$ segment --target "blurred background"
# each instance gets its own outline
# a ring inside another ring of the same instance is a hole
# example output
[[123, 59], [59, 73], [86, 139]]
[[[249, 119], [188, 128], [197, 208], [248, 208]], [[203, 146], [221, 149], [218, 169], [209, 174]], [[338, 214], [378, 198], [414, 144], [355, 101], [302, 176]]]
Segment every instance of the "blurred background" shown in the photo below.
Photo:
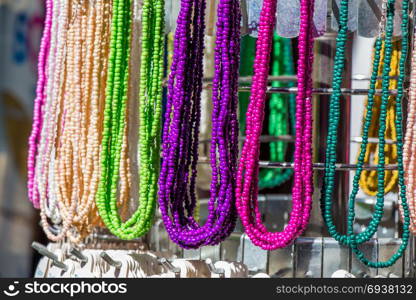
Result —
[[31, 127], [31, 119], [34, 95], [35, 96], [37, 55], [43, 26], [44, 0], [0, 0], [0, 242], [0, 277], [30, 277], [33, 273], [33, 267], [36, 260], [30, 245], [33, 240], [42, 240], [36, 212], [27, 200], [26, 187], [26, 160], [27, 142]]

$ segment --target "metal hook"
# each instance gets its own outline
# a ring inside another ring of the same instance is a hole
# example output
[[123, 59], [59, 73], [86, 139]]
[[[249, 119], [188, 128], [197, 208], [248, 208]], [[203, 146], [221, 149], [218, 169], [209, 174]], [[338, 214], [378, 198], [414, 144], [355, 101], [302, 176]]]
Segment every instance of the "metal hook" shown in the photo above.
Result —
[[387, 278], [398, 278], [400, 277], [395, 274], [391, 272], [390, 271], [387, 275]]
[[33, 249], [37, 251], [40, 255], [45, 256], [52, 260], [54, 266], [55, 266], [63, 270], [63, 271], [67, 271], [68, 270], [68, 266], [59, 260], [57, 256], [43, 245], [37, 242], [33, 242], [31, 246], [32, 246]]
[[225, 278], [225, 270], [221, 268], [219, 268], [217, 269], [210, 258], [207, 258], [205, 261], [205, 262], [208, 266], [211, 272], [220, 276], [220, 278]]
[[370, 278], [371, 276], [365, 272], [363, 271], [362, 271], [358, 273], [357, 276], [359, 278]]
[[157, 260], [160, 264], [165, 266], [171, 271], [175, 274], [175, 278], [180, 278], [180, 274], [181, 272], [180, 268], [175, 267], [170, 261], [165, 258], [161, 258]]
[[305, 278], [313, 278], [313, 272], [310, 270], [308, 271], [304, 274]]
[[273, 278], [283, 278], [288, 274], [293, 271], [291, 268], [283, 268], [281, 269], [280, 269], [272, 275], [270, 276]]
[[117, 269], [120, 269], [122, 265], [123, 264], [119, 261], [117, 261], [112, 258], [104, 251], [100, 253], [100, 257], [106, 262], [110, 265]]
[[69, 253], [79, 259], [82, 263], [86, 263], [88, 260], [88, 258], [79, 250], [74, 247], [72, 247], [69, 252], [71, 252]]

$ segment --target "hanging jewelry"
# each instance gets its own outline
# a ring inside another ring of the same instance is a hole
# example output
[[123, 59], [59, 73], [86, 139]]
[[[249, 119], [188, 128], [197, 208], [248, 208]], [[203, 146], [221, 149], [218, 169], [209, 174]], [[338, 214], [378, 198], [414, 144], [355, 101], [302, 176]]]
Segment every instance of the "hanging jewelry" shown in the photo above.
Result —
[[[377, 195], [377, 170], [363, 170], [360, 180], [360, 188], [368, 195], [373, 196]], [[395, 114], [395, 95], [390, 95], [388, 103], [386, 121], [386, 139], [392, 141], [396, 141]], [[390, 77], [393, 78], [397, 77], [399, 73], [399, 61], [401, 49], [401, 45], [400, 41], [393, 42], [393, 49], [391, 63]], [[387, 170], [385, 173], [385, 192], [386, 194], [396, 189], [398, 180], [398, 172]], [[365, 164], [370, 164], [371, 159], [376, 166], [377, 166], [379, 158], [376, 153], [378, 152], [378, 143], [368, 143], [364, 161]], [[391, 143], [385, 144], [385, 164], [397, 164], [397, 146]], [[373, 108], [373, 116], [374, 120], [378, 120], [380, 113], [379, 109], [381, 100], [381, 96], [374, 96], [375, 105]], [[376, 138], [378, 135], [379, 123], [373, 121], [369, 128], [369, 138]], [[397, 80], [391, 79], [389, 89], [393, 90], [397, 88]], [[381, 81], [377, 80], [376, 89], [381, 89], [382, 85]], [[381, 52], [380, 60], [384, 61], [384, 47]], [[379, 76], [382, 76], [383, 63], [380, 64]]]
[[51, 48], [54, 53], [55, 48], [51, 47], [52, 31], [53, 0], [46, 0], [46, 8], [44, 30], [39, 51], [38, 64], [38, 80], [36, 90], [36, 98], [34, 102], [34, 107], [32, 131], [29, 139], [28, 162], [27, 160], [28, 174], [28, 193], [30, 201], [32, 202], [35, 208], [39, 208], [39, 196], [35, 181], [35, 169], [37, 153], [39, 145], [39, 141], [41, 134], [46, 93], [46, 88], [48, 76], [47, 68]]
[[[274, 93], [270, 96], [269, 105], [268, 128], [268, 133], [271, 137], [276, 136], [287, 136], [295, 133], [295, 117], [296, 103], [295, 105], [296, 95], [285, 95]], [[272, 67], [271, 76], [294, 75], [294, 67], [291, 40], [280, 37], [274, 34], [273, 50], [272, 55]], [[292, 169], [265, 169], [260, 171], [259, 184], [259, 189], [272, 188], [280, 185], [290, 179], [293, 173]], [[241, 56], [245, 58], [241, 63], [240, 76], [251, 76], [253, 68], [256, 45], [256, 39], [247, 35], [242, 38]], [[285, 160], [288, 148], [288, 143], [284, 141], [273, 141], [269, 143], [270, 155], [270, 161], [277, 162], [284, 162]], [[249, 93], [242, 92], [239, 96], [239, 114], [240, 132], [244, 133], [245, 127], [247, 107], [249, 100]], [[272, 81], [272, 87], [293, 86], [292, 83], [287, 84], [277, 81]]]
[[239, 1], [220, 0], [217, 9], [218, 16], [215, 55], [215, 73], [213, 83], [213, 102], [211, 150], [211, 164], [212, 170], [211, 197], [208, 204], [208, 215], [206, 223], [201, 227], [195, 220], [194, 211], [196, 204], [195, 188], [197, 171], [200, 116], [200, 109], [203, 69], [203, 56], [206, 0], [189, 1], [182, 0], [175, 35], [173, 60], [168, 85], [168, 95], [162, 141], [162, 164], [159, 182], [159, 204], [166, 230], [173, 241], [184, 248], [196, 248], [206, 245], [216, 245], [230, 235], [236, 224], [236, 215], [234, 201], [235, 174], [238, 151], [238, 133], [237, 110], [238, 74], [240, 42], [240, 12]]
[[[411, 66], [410, 83], [408, 101], [407, 121], [406, 128], [405, 141], [403, 151], [403, 156], [404, 172], [406, 188], [406, 192], [410, 213], [410, 231], [414, 234], [416, 234], [416, 182], [416, 176], [415, 172], [416, 162], [416, 93], [416, 38], [413, 41], [413, 46], [411, 58]], [[400, 208], [402, 219], [405, 219], [404, 207], [400, 204]]]
[[[333, 94], [331, 95], [327, 144], [324, 182], [321, 205], [324, 221], [331, 236], [344, 245], [351, 247], [358, 259], [366, 265], [375, 268], [387, 267], [393, 265], [403, 254], [408, 244], [410, 220], [406, 197], [406, 188], [404, 184], [402, 151], [403, 147], [402, 124], [402, 112], [401, 103], [404, 93], [403, 84], [405, 76], [405, 67], [408, 48], [409, 1], [402, 0], [402, 51], [399, 65], [400, 72], [397, 83], [396, 110], [396, 118], [398, 162], [400, 197], [404, 213], [402, 243], [396, 253], [387, 261], [379, 262], [370, 262], [358, 248], [359, 245], [369, 240], [376, 233], [383, 214], [384, 200], [384, 183], [385, 173], [384, 169], [385, 163], [384, 153], [387, 106], [389, 98], [390, 70], [394, 21], [395, 0], [388, 0], [386, 8], [386, 14], [385, 29], [376, 40], [375, 46], [374, 63], [370, 83], [365, 121], [363, 129], [363, 139], [357, 164], [357, 170], [354, 178], [352, 191], [349, 203], [347, 235], [343, 235], [337, 232], [332, 215], [332, 201], [335, 171], [337, 140], [337, 130], [340, 118], [339, 105], [341, 94], [342, 74], [345, 63], [345, 51], [348, 27], [348, 0], [342, 0], [340, 4], [340, 20], [333, 76]], [[363, 168], [365, 153], [367, 148], [369, 127], [371, 123], [374, 102], [375, 88], [380, 65], [380, 60], [383, 41], [385, 49], [383, 66], [382, 97], [380, 112], [378, 182], [378, 192], [374, 215], [365, 231], [354, 235], [353, 225], [355, 214], [355, 200], [359, 187], [359, 180]]]
[[313, 185], [312, 174], [312, 81], [311, 77], [313, 61], [313, 33], [312, 29], [314, 1], [308, 0], [301, 0], [301, 31], [299, 35], [298, 84], [298, 94], [296, 100], [296, 140], [294, 160], [294, 184], [292, 193], [293, 206], [289, 222], [284, 231], [274, 233], [268, 232], [262, 221], [257, 199], [258, 195], [258, 184], [260, 137], [263, 123], [269, 65], [276, 15], [276, 0], [264, 0], [260, 21], [251, 97], [247, 113], [246, 139], [241, 156], [237, 175], [236, 200], [237, 209], [246, 232], [252, 242], [263, 249], [272, 250], [288, 246], [297, 237], [305, 230], [309, 221], [312, 202]]
[[156, 192], [157, 176], [159, 168], [159, 139], [161, 108], [163, 65], [164, 23], [164, 1], [144, 1], [142, 17], [142, 41], [139, 100], [140, 144], [139, 154], [140, 160], [139, 172], [140, 176], [139, 207], [129, 219], [123, 223], [117, 209], [117, 189], [119, 176], [123, 176], [128, 170], [120, 166], [126, 159], [122, 154], [127, 146], [123, 138], [126, 127], [125, 120], [127, 99], [130, 49], [131, 17], [131, 0], [114, 0], [110, 53], [107, 87], [107, 96], [104, 114], [103, 147], [101, 157], [101, 178], [96, 203], [103, 221], [112, 233], [123, 239], [132, 239], [144, 235], [150, 229], [156, 205]]
[[[296, 123], [295, 119], [296, 109], [296, 96], [292, 94], [288, 95], [273, 93], [270, 97], [269, 101], [268, 132], [270, 136], [277, 136], [275, 137], [294, 135]], [[295, 74], [294, 67], [291, 40], [279, 37], [275, 33], [274, 38], [272, 60], [272, 76], [291, 75]], [[293, 174], [293, 169], [279, 169], [264, 169], [260, 171], [259, 178], [259, 189], [272, 188], [280, 185], [289, 180]], [[275, 162], [284, 162], [288, 149], [288, 143], [284, 141], [274, 141], [270, 143], [270, 161]], [[272, 87], [293, 86], [293, 83], [285, 84], [278, 81], [272, 81]]]
[[[36, 161], [36, 167], [35, 178], [36, 186], [39, 192], [41, 221], [43, 229], [51, 240], [64, 238], [69, 228], [71, 220], [67, 219], [62, 225], [62, 234], [56, 236], [50, 231], [48, 218], [55, 224], [60, 224], [62, 221], [59, 211], [56, 195], [56, 186], [53, 173], [54, 167], [54, 142], [56, 138], [57, 130], [58, 102], [60, 83], [64, 73], [64, 65], [65, 45], [69, 24], [68, 26], [70, 8], [67, 0], [63, 0], [53, 8], [52, 37], [51, 45], [56, 45], [56, 50], [51, 52], [48, 70], [50, 74], [47, 85], [44, 119], [41, 135], [39, 149]], [[72, 208], [75, 209], [75, 202]]]

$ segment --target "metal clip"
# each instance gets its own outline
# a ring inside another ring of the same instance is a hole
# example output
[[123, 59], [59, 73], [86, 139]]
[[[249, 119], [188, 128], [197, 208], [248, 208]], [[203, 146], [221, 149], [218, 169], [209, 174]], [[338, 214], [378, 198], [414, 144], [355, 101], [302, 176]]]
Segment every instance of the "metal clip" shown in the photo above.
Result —
[[208, 266], [211, 272], [220, 276], [220, 278], [225, 278], [225, 270], [221, 268], [217, 269], [210, 258], [207, 258], [205, 261], [205, 262]]
[[159, 264], [160, 264], [167, 267], [167, 268], [175, 274], [175, 278], [180, 278], [180, 274], [181, 272], [180, 268], [175, 267], [170, 261], [165, 258], [159, 258], [158, 260]]
[[33, 249], [37, 251], [40, 255], [45, 256], [52, 260], [54, 266], [55, 266], [61, 269], [66, 272], [68, 270], [68, 266], [59, 260], [58, 257], [43, 245], [37, 242], [33, 242], [31, 246], [32, 246]]
[[117, 269], [120, 269], [122, 265], [123, 264], [119, 261], [117, 261], [112, 258], [104, 251], [100, 253], [100, 257], [111, 266], [112, 266]]
[[79, 250], [74, 247], [72, 247], [69, 252], [72, 255], [78, 259], [83, 263], [86, 263], [88, 260], [88, 258]]

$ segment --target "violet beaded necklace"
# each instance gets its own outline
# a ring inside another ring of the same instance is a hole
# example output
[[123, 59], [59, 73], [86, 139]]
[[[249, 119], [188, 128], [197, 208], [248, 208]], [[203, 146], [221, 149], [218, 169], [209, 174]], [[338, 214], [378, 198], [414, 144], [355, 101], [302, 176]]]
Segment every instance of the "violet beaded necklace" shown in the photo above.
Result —
[[217, 36], [215, 52], [215, 73], [213, 83], [213, 97], [211, 159], [212, 174], [211, 195], [208, 205], [208, 215], [206, 223], [201, 227], [197, 222], [194, 215], [196, 203], [195, 185], [197, 172], [198, 150], [198, 140], [202, 83], [203, 56], [206, 0], [182, 0], [175, 35], [173, 60], [168, 86], [168, 96], [165, 117], [162, 148], [163, 157], [159, 182], [159, 204], [166, 230], [173, 241], [184, 248], [197, 248], [201, 246], [218, 244], [232, 233], [236, 223], [235, 198], [234, 192], [238, 150], [237, 97], [240, 42], [240, 9], [238, 0], [220, 0], [218, 7]]
[[306, 229], [310, 216], [310, 211], [312, 204], [313, 183], [312, 174], [312, 105], [311, 101], [312, 91], [312, 83], [311, 76], [313, 61], [313, 43], [312, 24], [314, 0], [301, 0], [301, 19], [299, 39], [298, 82], [298, 94], [296, 100], [296, 139], [294, 161], [293, 207], [288, 225], [283, 232], [270, 233], [262, 223], [257, 199], [258, 187], [260, 138], [264, 116], [267, 82], [275, 22], [276, 10], [276, 0], [264, 0], [261, 12], [257, 45], [257, 50], [254, 67], [254, 74], [250, 100], [247, 115], [246, 140], [243, 148], [237, 175], [236, 200], [237, 209], [248, 236], [254, 244], [266, 250], [272, 250], [287, 246]]

